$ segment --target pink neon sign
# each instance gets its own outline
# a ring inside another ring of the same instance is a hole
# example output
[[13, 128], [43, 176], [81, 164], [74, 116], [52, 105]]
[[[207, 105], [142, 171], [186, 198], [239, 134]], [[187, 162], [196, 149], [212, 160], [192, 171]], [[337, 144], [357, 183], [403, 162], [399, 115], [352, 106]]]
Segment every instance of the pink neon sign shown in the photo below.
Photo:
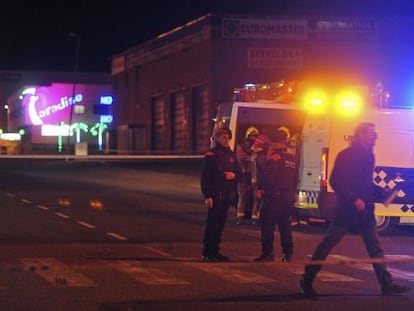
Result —
[[[97, 102], [102, 95], [107, 95], [111, 93], [111, 86], [97, 85], [92, 85], [80, 84], [76, 85], [74, 93], [72, 84], [53, 83], [52, 85], [48, 86], [34, 87], [25, 89], [22, 94], [24, 96], [22, 101], [25, 111], [25, 123], [33, 125], [54, 124], [69, 123], [71, 107], [75, 104], [80, 104], [90, 106]], [[97, 119], [99, 116], [89, 116]], [[95, 120], [89, 120], [92, 122]]]

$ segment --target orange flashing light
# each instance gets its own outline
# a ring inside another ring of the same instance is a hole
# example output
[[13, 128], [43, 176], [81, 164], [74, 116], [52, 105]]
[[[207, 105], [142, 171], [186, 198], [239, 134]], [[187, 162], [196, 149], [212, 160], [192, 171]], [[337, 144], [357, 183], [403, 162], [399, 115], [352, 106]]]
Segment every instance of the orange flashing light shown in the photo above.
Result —
[[93, 209], [102, 210], [104, 209], [104, 205], [101, 201], [96, 199], [91, 199], [89, 203], [91, 208]]
[[59, 199], [58, 202], [59, 206], [66, 207], [70, 207], [71, 203], [70, 200], [66, 199]]
[[310, 112], [311, 113], [315, 113], [317, 114], [326, 112], [327, 108], [327, 96], [323, 90], [317, 89], [314, 89], [307, 91], [305, 95], [304, 96], [304, 108]]
[[355, 115], [360, 113], [362, 109], [363, 103], [362, 97], [359, 93], [352, 90], [346, 90], [340, 93], [339, 93], [335, 102], [335, 112], [343, 116], [355, 116]]

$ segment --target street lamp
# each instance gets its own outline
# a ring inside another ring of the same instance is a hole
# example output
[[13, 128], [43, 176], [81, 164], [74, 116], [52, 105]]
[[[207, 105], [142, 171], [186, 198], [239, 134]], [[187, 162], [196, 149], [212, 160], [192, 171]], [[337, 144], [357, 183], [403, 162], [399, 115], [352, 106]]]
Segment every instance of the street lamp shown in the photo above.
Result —
[[[67, 142], [67, 154], [69, 154], [70, 140], [70, 132], [72, 123], [73, 111], [73, 102], [75, 97], [76, 87], [77, 76], [79, 63], [80, 50], [81, 40], [81, 35], [78, 34], [73, 32], [71, 32], [67, 35], [76, 39], [76, 46], [75, 59], [73, 75], [73, 79], [72, 84], [73, 82], [72, 93], [72, 102], [70, 106], [69, 120]], [[66, 161], [68, 160], [67, 158]]]

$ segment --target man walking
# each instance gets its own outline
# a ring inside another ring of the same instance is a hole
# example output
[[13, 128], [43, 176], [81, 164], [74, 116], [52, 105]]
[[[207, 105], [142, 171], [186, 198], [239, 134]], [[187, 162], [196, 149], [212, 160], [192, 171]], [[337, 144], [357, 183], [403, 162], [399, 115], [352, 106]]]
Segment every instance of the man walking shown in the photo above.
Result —
[[[377, 136], [374, 123], [361, 123], [356, 128], [351, 146], [341, 151], [337, 156], [330, 179], [330, 184], [336, 193], [337, 199], [333, 220], [325, 236], [313, 253], [312, 260], [324, 260], [330, 252], [342, 239], [349, 229], [359, 233], [371, 258], [383, 258], [384, 254], [378, 239], [374, 214], [374, 206], [373, 195], [374, 187], [372, 179], [375, 160], [373, 150]], [[407, 292], [409, 287], [401, 286], [393, 283], [392, 276], [387, 270], [385, 264], [379, 263], [373, 264], [376, 277], [381, 287], [382, 295], [392, 295]], [[305, 266], [305, 270], [300, 282], [300, 286], [305, 295], [312, 296], [316, 295], [313, 285], [313, 281], [322, 266], [310, 264]]]

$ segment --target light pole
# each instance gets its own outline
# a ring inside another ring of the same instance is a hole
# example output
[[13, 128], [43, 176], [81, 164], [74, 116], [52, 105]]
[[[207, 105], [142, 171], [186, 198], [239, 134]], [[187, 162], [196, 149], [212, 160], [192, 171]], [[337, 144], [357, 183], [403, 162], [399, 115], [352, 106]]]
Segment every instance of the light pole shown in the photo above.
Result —
[[[70, 106], [68, 130], [67, 147], [67, 155], [69, 154], [70, 144], [70, 134], [72, 122], [73, 112], [73, 104], [75, 96], [77, 76], [79, 64], [80, 49], [81, 41], [81, 35], [78, 34], [73, 32], [71, 32], [67, 35], [76, 39], [76, 46], [75, 59], [72, 85], [73, 83], [72, 90], [72, 98]], [[68, 158], [66, 158], [66, 161], [68, 161]]]

